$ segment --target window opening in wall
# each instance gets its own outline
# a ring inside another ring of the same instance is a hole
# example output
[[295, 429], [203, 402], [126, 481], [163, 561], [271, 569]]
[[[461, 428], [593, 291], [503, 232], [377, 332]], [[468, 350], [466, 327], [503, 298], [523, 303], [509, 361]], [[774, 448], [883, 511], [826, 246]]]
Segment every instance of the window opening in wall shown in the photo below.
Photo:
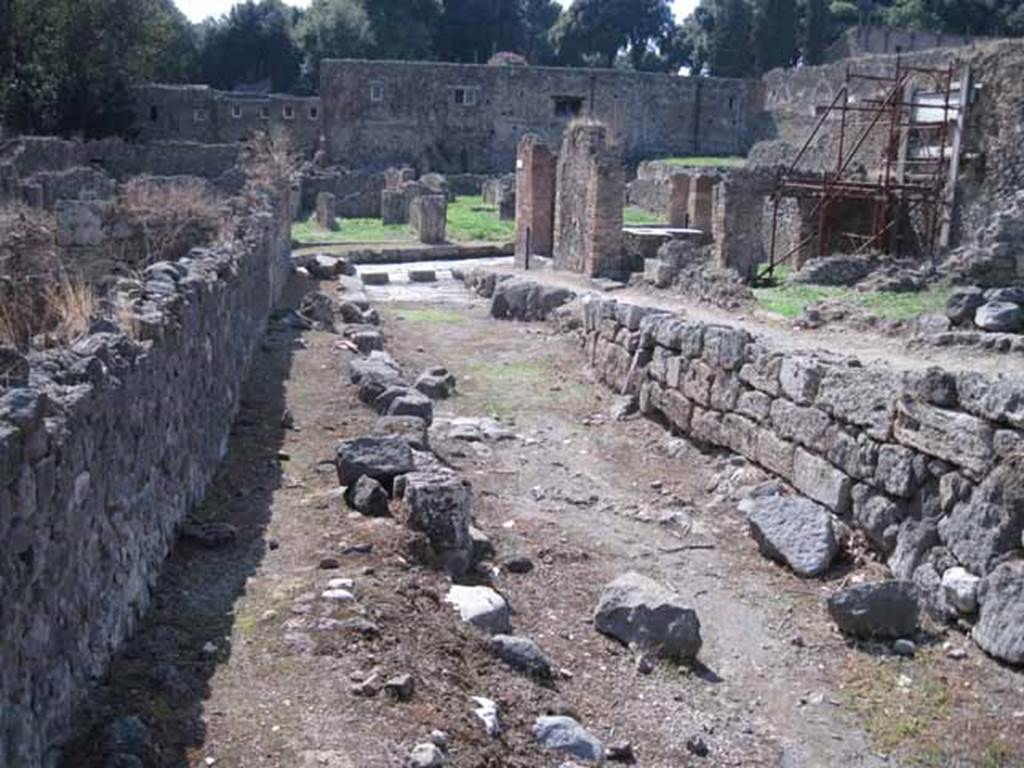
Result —
[[208, 114], [206, 108], [195, 108], [193, 111], [193, 119], [194, 123], [203, 123], [207, 122], [208, 118]]
[[242, 107], [239, 105], [232, 105], [232, 117], [235, 119], [241, 119], [243, 115]]
[[268, 106], [264, 105], [260, 107], [260, 118], [265, 120], [270, 118], [270, 111]]
[[155, 105], [151, 105], [149, 113], [149, 118], [151, 122], [158, 122], [159, 118], [159, 108]]
[[734, 103], [735, 101], [734, 97], [729, 97], [728, 103], [728, 107], [731, 111], [734, 107]]
[[319, 109], [315, 106], [311, 106], [308, 113], [311, 120], [317, 120], [319, 116]]
[[454, 100], [455, 104], [463, 106], [475, 106], [478, 102], [477, 93], [478, 89], [474, 87], [456, 87], [454, 90]]
[[583, 97], [553, 96], [554, 106], [554, 113], [556, 117], [570, 118], [577, 117], [582, 113], [583, 103]]
[[373, 83], [370, 87], [370, 98], [371, 102], [382, 102], [384, 99], [384, 86], [380, 83]]
[[284, 106], [282, 110], [283, 119], [290, 120], [294, 119], [294, 108], [291, 106]]

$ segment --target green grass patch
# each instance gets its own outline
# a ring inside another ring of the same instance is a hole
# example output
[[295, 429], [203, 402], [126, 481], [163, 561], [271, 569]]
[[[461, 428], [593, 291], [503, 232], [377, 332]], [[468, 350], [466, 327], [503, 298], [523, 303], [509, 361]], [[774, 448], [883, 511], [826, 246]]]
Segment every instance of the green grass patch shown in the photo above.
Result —
[[672, 157], [659, 159], [658, 162], [673, 166], [688, 167], [732, 168], [743, 167], [746, 163], [746, 158], [737, 156], [685, 156], [683, 157]]
[[[339, 220], [340, 227], [337, 231], [327, 230], [316, 222], [315, 215], [306, 220], [294, 222], [292, 226], [292, 239], [299, 243], [326, 243], [341, 244], [364, 243], [403, 243], [416, 241], [415, 234], [408, 224], [384, 225], [379, 218], [347, 218]], [[514, 237], [514, 221], [500, 220], [497, 207], [485, 204], [480, 196], [463, 196], [449, 204], [447, 216], [447, 236], [449, 241], [456, 242], [478, 241], [497, 242], [511, 241]]]
[[541, 411], [560, 406], [572, 406], [583, 402], [587, 393], [584, 387], [573, 382], [561, 380], [557, 368], [550, 362], [486, 362], [475, 360], [463, 365], [466, 375], [464, 387], [460, 380], [460, 395], [473, 404], [478, 412], [503, 418], [513, 417], [526, 411]]
[[424, 325], [459, 324], [467, 321], [466, 316], [457, 312], [445, 310], [427, 308], [425, 309], [404, 309], [395, 313], [398, 319], [411, 324]]
[[623, 213], [623, 221], [625, 225], [643, 225], [664, 224], [663, 218], [656, 214], [634, 205], [624, 206]]
[[475, 241], [504, 242], [514, 240], [515, 221], [499, 219], [498, 206], [485, 204], [481, 196], [461, 196], [449, 204], [447, 218], [448, 238], [456, 242]]
[[823, 300], [836, 300], [850, 303], [880, 318], [888, 320], [906, 320], [921, 314], [944, 311], [952, 288], [944, 284], [933, 285], [926, 290], [914, 293], [860, 292], [846, 287], [820, 286], [801, 284], [787, 284], [786, 279], [786, 270], [777, 267], [776, 274], [779, 282], [776, 286], [754, 289], [754, 295], [761, 308], [788, 318], [800, 316], [807, 306]]

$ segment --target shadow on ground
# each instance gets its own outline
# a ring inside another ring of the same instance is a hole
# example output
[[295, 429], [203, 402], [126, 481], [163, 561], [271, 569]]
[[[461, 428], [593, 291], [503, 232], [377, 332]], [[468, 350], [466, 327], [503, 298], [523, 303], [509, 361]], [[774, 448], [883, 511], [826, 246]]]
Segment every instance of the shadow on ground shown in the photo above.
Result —
[[[204, 706], [215, 671], [231, 657], [230, 639], [235, 622], [234, 604], [244, 593], [247, 582], [274, 543], [265, 538], [274, 493], [285, 481], [280, 452], [285, 437], [285, 384], [291, 371], [293, 354], [299, 343], [299, 330], [269, 330], [257, 352], [243, 389], [240, 409], [232, 428], [228, 452], [201, 507], [193, 511], [194, 519], [228, 523], [237, 530], [233, 542], [210, 548], [186, 538], [179, 540], [163, 567], [154, 590], [150, 612], [135, 637], [112, 662], [106, 678], [95, 687], [78, 713], [76, 738], [65, 746], [59, 764], [63, 768], [104, 768], [113, 764], [127, 768], [139, 762], [111, 759], [117, 751], [134, 753], [147, 768], [179, 768], [193, 764], [205, 741]], [[284, 309], [297, 307], [307, 287], [292, 281], [281, 304]], [[138, 718], [147, 730], [140, 736], [136, 727], [111, 727], [119, 718]]]

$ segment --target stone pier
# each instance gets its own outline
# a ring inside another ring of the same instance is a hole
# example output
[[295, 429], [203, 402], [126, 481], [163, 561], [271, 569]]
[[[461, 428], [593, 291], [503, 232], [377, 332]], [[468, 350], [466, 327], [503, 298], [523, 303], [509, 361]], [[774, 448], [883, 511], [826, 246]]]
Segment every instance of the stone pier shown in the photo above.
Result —
[[557, 155], [535, 135], [528, 134], [519, 142], [517, 162], [515, 206], [516, 233], [515, 264], [520, 267], [527, 266], [527, 255], [551, 256], [553, 252], [555, 192], [556, 187]]

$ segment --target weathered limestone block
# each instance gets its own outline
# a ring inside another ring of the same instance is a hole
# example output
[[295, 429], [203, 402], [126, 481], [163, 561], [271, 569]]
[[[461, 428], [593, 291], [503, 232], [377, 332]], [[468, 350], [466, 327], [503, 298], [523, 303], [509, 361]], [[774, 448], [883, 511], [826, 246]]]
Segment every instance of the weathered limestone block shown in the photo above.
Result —
[[714, 380], [715, 372], [711, 367], [702, 361], [693, 361], [687, 368], [682, 383], [682, 391], [689, 399], [703, 406], [710, 406], [710, 391]]
[[987, 376], [974, 372], [964, 372], [956, 375], [956, 385], [959, 402], [962, 408], [970, 413], [995, 422], [1003, 422], [1019, 428], [1024, 428], [1024, 376], [1019, 374], [1013, 375]]
[[734, 374], [723, 372], [717, 374], [714, 379], [709, 394], [711, 408], [722, 411], [730, 411], [734, 410], [743, 388], [737, 377]]
[[900, 520], [904, 515], [898, 505], [885, 495], [865, 484], [857, 484], [852, 491], [852, 517], [858, 528], [863, 531], [873, 545], [884, 553], [892, 552], [896, 546]]
[[841, 421], [864, 428], [871, 437], [883, 441], [889, 439], [892, 426], [894, 406], [894, 393], [900, 389], [897, 375], [877, 365], [869, 368], [830, 366], [818, 385], [815, 405]]
[[722, 431], [722, 414], [712, 410], [706, 410], [695, 406], [692, 413], [690, 434], [698, 440], [714, 445], [722, 446], [726, 444]]
[[660, 392], [659, 409], [672, 425], [682, 432], [689, 432], [693, 410], [692, 403], [682, 394], [675, 390], [667, 389]]
[[896, 578], [904, 580], [911, 579], [930, 551], [941, 543], [936, 523], [932, 520], [920, 520], [909, 518], [901, 523], [897, 536], [895, 549], [887, 561], [888, 566]]
[[746, 360], [747, 345], [751, 342], [751, 337], [745, 330], [726, 326], [707, 325], [704, 330], [703, 337], [703, 357], [710, 365], [727, 370], [739, 370]]
[[892, 580], [858, 585], [839, 590], [829, 598], [828, 607], [830, 615], [844, 633], [865, 639], [893, 639], [913, 636], [918, 631], [919, 611], [917, 591], [912, 583]]
[[980, 612], [978, 621], [971, 635], [981, 648], [991, 655], [1011, 664], [1024, 664], [1024, 561], [1003, 563], [983, 580], [979, 592]]
[[453, 576], [462, 576], [470, 569], [473, 558], [473, 545], [470, 529], [472, 517], [472, 490], [470, 484], [460, 476], [448, 470], [410, 472], [406, 475], [404, 483], [403, 506], [407, 527], [426, 534], [434, 556], [442, 567]]
[[722, 419], [720, 433], [726, 447], [743, 456], [755, 460], [757, 453], [758, 430], [756, 424], [752, 421], [735, 413], [726, 413]]
[[901, 443], [928, 455], [937, 457], [964, 468], [972, 477], [979, 478], [987, 471], [993, 456], [993, 429], [988, 423], [967, 414], [946, 410], [917, 402], [904, 396], [898, 402], [894, 433], [895, 438]]
[[881, 488], [892, 495], [908, 498], [912, 496], [917, 486], [917, 480], [914, 469], [914, 463], [915, 453], [905, 447], [889, 444], [884, 444], [879, 447], [875, 480]]
[[322, 192], [316, 196], [316, 220], [319, 226], [330, 231], [335, 231], [339, 229], [337, 214], [336, 198], [332, 193]]
[[780, 436], [797, 442], [820, 453], [824, 454], [828, 448], [832, 425], [832, 421], [827, 414], [815, 408], [797, 406], [787, 400], [780, 398], [772, 402], [770, 411], [772, 424]]
[[736, 410], [740, 413], [749, 417], [759, 422], [764, 422], [769, 418], [772, 401], [768, 395], [760, 391], [754, 390], [749, 390], [742, 393], [739, 397], [736, 404]]
[[763, 555], [787, 565], [800, 576], [811, 577], [820, 575], [827, 570], [838, 550], [831, 514], [827, 509], [806, 499], [780, 496], [755, 499], [748, 516], [751, 534], [758, 544]]
[[782, 360], [779, 372], [779, 383], [782, 394], [799, 405], [809, 406], [813, 404], [820, 383], [826, 371], [826, 367], [814, 358], [787, 357]]
[[758, 464], [788, 480], [793, 478], [795, 448], [793, 444], [779, 437], [773, 430], [766, 428], [760, 428], [757, 434], [756, 460]]
[[828, 462], [798, 447], [794, 455], [794, 465], [792, 481], [795, 487], [809, 497], [827, 506], [841, 517], [849, 511], [852, 481], [843, 473]]
[[879, 445], [864, 433], [855, 436], [846, 430], [832, 427], [827, 438], [828, 450], [826, 456], [828, 460], [852, 477], [863, 480], [874, 479], [877, 468]]
[[[678, 390], [681, 386], [686, 371], [688, 366], [686, 359], [678, 355], [674, 355], [667, 358], [665, 366], [665, 385], [670, 388]], [[655, 350], [663, 350], [660, 346]], [[665, 354], [671, 354], [665, 349]]]
[[444, 195], [428, 194], [415, 197], [410, 204], [409, 215], [410, 223], [417, 234], [421, 243], [428, 244], [438, 244], [445, 243], [447, 215], [447, 199]]
[[402, 190], [391, 188], [387, 188], [381, 191], [381, 216], [383, 225], [398, 225], [408, 223], [408, 203], [406, 196]]

